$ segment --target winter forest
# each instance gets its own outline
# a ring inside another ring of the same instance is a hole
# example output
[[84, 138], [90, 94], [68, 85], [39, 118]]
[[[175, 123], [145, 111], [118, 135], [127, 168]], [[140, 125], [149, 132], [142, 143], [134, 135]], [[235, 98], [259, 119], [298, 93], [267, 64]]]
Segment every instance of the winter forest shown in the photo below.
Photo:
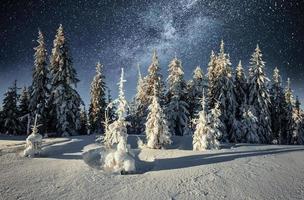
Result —
[[123, 86], [124, 80], [123, 71], [119, 85], [119, 97], [114, 101], [111, 96], [110, 90], [107, 86], [103, 66], [99, 61], [96, 65], [96, 75], [92, 77], [90, 103], [87, 111], [76, 87], [78, 80], [77, 73], [73, 67], [73, 60], [70, 55], [68, 42], [62, 25], [61, 24], [54, 39], [51, 53], [47, 52], [43, 33], [39, 31], [34, 57], [34, 63], [31, 86], [20, 89], [15, 81], [5, 94], [2, 105], [0, 119], [1, 133], [11, 135], [26, 135], [31, 134], [29, 128], [36, 117], [39, 124], [39, 131], [42, 135], [50, 137], [95, 134], [104, 135], [107, 142], [115, 144], [120, 131], [130, 134], [141, 134], [146, 135], [147, 147], [159, 149], [171, 143], [170, 136], [193, 135], [193, 150], [200, 150], [218, 148], [220, 143], [298, 144], [304, 144], [304, 126], [303, 113], [298, 98], [294, 96], [290, 84], [290, 78], [287, 79], [285, 88], [279, 71], [276, 67], [271, 78], [266, 75], [264, 62], [261, 49], [257, 45], [252, 54], [248, 69], [244, 68], [240, 60], [236, 67], [231, 64], [229, 55], [225, 50], [223, 41], [221, 41], [218, 50], [212, 50], [208, 67], [208, 71], [204, 73], [200, 66], [196, 67], [191, 80], [185, 80], [182, 62], [175, 56], [168, 66], [169, 77], [163, 77], [160, 71], [160, 67], [156, 48], [152, 54], [152, 58], [146, 77], [141, 74], [140, 65], [138, 68], [137, 93], [129, 104], [125, 99]]

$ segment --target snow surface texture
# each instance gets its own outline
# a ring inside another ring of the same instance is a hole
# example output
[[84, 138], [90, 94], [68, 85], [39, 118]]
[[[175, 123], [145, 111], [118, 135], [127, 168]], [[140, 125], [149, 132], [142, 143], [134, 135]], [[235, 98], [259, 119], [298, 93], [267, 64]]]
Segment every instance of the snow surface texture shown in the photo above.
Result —
[[304, 146], [238, 144], [231, 146], [227, 145], [221, 146], [221, 150], [200, 152], [192, 151], [192, 136], [172, 137], [173, 143], [167, 150], [144, 149], [140, 152], [137, 148], [137, 136], [129, 136], [128, 142], [134, 150], [138, 174], [126, 175], [114, 175], [100, 171], [100, 156], [99, 151], [103, 148], [94, 143], [95, 135], [89, 136], [79, 136], [67, 138], [48, 138], [43, 140], [41, 158], [25, 158], [20, 155], [24, 149], [25, 137], [14, 137], [0, 136], [0, 199], [10, 200], [15, 199], [133, 199], [272, 199], [303, 199], [304, 193]]

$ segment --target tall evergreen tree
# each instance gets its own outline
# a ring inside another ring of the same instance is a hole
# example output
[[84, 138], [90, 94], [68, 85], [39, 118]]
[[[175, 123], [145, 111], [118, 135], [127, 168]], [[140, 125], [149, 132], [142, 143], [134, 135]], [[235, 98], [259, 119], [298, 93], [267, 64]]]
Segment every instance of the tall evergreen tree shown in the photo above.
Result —
[[235, 88], [235, 96], [237, 104], [236, 113], [236, 118], [239, 119], [242, 117], [243, 110], [244, 108], [247, 104], [247, 88], [248, 84], [247, 83], [247, 79], [244, 70], [242, 66], [241, 61], [239, 61], [238, 65], [236, 68], [235, 78], [234, 82]]
[[18, 118], [19, 118], [19, 114], [17, 105], [19, 97], [18, 93], [17, 92], [18, 88], [17, 87], [17, 82], [16, 80], [11, 88], [10, 86], [8, 90], [4, 95], [3, 104], [2, 118], [3, 116], [3, 132], [7, 134], [21, 134], [21, 124]]
[[[202, 98], [204, 94], [207, 90], [207, 80], [204, 74], [202, 69], [198, 66], [194, 71], [192, 80], [189, 81], [187, 85], [187, 100], [189, 107], [189, 111], [190, 121], [194, 120], [196, 117], [198, 113], [202, 108], [201, 107], [200, 99]], [[191, 126], [193, 129], [192, 125]]]
[[175, 133], [175, 135], [183, 135], [189, 133], [188, 122], [188, 116], [189, 114], [188, 109], [188, 105], [185, 101], [185, 96], [186, 84], [184, 80], [184, 72], [181, 63], [181, 61], [176, 58], [174, 58], [169, 65], [169, 75], [167, 81], [168, 81], [167, 104], [167, 115], [170, 129], [171, 133]]
[[47, 52], [46, 47], [44, 41], [44, 37], [41, 31], [39, 31], [38, 36], [38, 46], [34, 48], [35, 52], [34, 57], [35, 61], [34, 62], [34, 67], [32, 75], [32, 83], [29, 90], [30, 96], [29, 110], [30, 110], [32, 117], [33, 118], [37, 113], [39, 117], [39, 121], [43, 124], [39, 127], [44, 131], [42, 132], [47, 131], [48, 118], [49, 118], [48, 114], [47, 105], [47, 100], [49, 96], [49, 91], [48, 84], [49, 80], [48, 76], [47, 59]]
[[58, 28], [56, 36], [54, 40], [54, 46], [52, 50], [50, 71], [51, 75], [51, 93], [49, 101], [49, 105], [51, 105], [51, 112], [55, 118], [56, 131], [58, 135], [75, 135], [79, 129], [80, 123], [80, 107], [82, 103], [80, 96], [76, 90], [76, 85], [79, 80], [77, 78], [77, 74], [72, 64], [72, 60], [70, 56], [67, 39], [64, 35], [63, 28], [61, 24], [59, 28]]
[[130, 120], [130, 125], [129, 130], [130, 128], [130, 133], [140, 134], [144, 132], [145, 122], [145, 118], [147, 115], [147, 100], [146, 89], [146, 85], [142, 77], [140, 69], [140, 67], [138, 64], [138, 78], [136, 90], [136, 94], [134, 98], [130, 107], [131, 111], [130, 110], [129, 122]]
[[281, 139], [282, 144], [290, 144], [292, 139], [293, 129], [293, 120], [292, 116], [293, 112], [294, 100], [290, 84], [290, 80], [288, 77], [287, 84], [285, 90], [285, 101], [286, 105], [285, 110], [285, 114], [283, 124], [284, 124], [283, 131], [282, 131], [284, 134]]
[[149, 114], [148, 112], [147, 120], [145, 126], [145, 130], [147, 141], [147, 147], [154, 149], [159, 149], [163, 147], [164, 145], [172, 143], [171, 142], [169, 129], [168, 127], [166, 118], [163, 110], [159, 103], [158, 94], [155, 87], [154, 92], [154, 94], [152, 100], [152, 102], [149, 106]]
[[286, 103], [284, 93], [282, 86], [282, 81], [279, 72], [278, 68], [275, 68], [273, 72], [273, 76], [272, 85], [270, 91], [270, 98], [271, 102], [270, 107], [271, 120], [272, 124], [271, 125], [272, 133], [272, 137], [273, 143], [281, 143], [280, 138], [285, 134], [284, 131], [284, 119], [286, 116]]
[[152, 102], [152, 98], [154, 93], [154, 87], [156, 87], [156, 91], [157, 90], [161, 105], [164, 103], [164, 84], [163, 79], [161, 73], [161, 69], [159, 65], [159, 62], [156, 50], [154, 50], [152, 58], [152, 62], [150, 66], [148, 68], [148, 75], [145, 77], [144, 82], [146, 94], [146, 97], [148, 97], [148, 105]]
[[91, 98], [89, 111], [89, 115], [90, 133], [103, 133], [104, 131], [104, 126], [103, 124], [105, 120], [105, 111], [107, 106], [106, 101], [106, 90], [105, 77], [103, 73], [102, 66], [98, 61], [96, 68], [96, 74], [91, 84]]
[[253, 113], [258, 119], [258, 131], [259, 141], [262, 143], [269, 143], [271, 140], [271, 122], [269, 106], [270, 106], [270, 97], [269, 92], [267, 86], [269, 80], [266, 76], [265, 71], [265, 63], [262, 59], [262, 54], [260, 49], [258, 44], [252, 56], [250, 64], [249, 73], [249, 97], [248, 101], [249, 105], [252, 105], [254, 109]]
[[218, 101], [221, 111], [221, 118], [224, 125], [222, 132], [223, 134], [221, 140], [223, 141], [227, 141], [233, 137], [232, 128], [234, 120], [235, 112], [237, 103], [235, 98], [234, 89], [234, 85], [232, 76], [232, 72], [230, 60], [229, 55], [225, 53], [224, 48], [224, 43], [225, 42], [221, 41], [220, 50], [219, 54], [216, 57], [212, 56], [209, 65], [210, 76], [211, 81], [208, 85], [212, 88], [209, 88], [209, 104], [212, 109]]

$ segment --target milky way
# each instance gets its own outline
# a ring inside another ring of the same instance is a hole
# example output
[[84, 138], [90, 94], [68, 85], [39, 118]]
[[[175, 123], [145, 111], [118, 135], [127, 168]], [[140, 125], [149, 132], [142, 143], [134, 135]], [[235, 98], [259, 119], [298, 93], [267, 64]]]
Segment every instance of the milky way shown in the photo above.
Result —
[[49, 53], [58, 24], [63, 24], [70, 46], [75, 67], [81, 81], [78, 85], [78, 89], [85, 102], [89, 102], [89, 86], [95, 71], [94, 66], [98, 60], [104, 65], [108, 84], [115, 97], [119, 69], [122, 67], [126, 68], [128, 81], [126, 89], [129, 100], [135, 92], [136, 76], [136, 66], [138, 62], [145, 73], [151, 59], [151, 53], [155, 47], [158, 52], [163, 73], [166, 77], [167, 66], [169, 62], [175, 55], [181, 59], [185, 70], [186, 78], [190, 79], [192, 71], [198, 64], [206, 71], [211, 50], [218, 51], [219, 41], [223, 39], [226, 45], [226, 50], [230, 55], [234, 67], [241, 58], [246, 67], [257, 42], [264, 53], [268, 75], [270, 78], [272, 71], [276, 65], [282, 72], [284, 79], [291, 77], [293, 87], [297, 95], [304, 99], [304, 82], [301, 78], [304, 74], [304, 17], [300, 11], [303, 7], [303, 1], [247, 0], [229, 0], [213, 1], [209, 0], [133, 1], [87, 1], [33, 0], [29, 1], [3, 1], [0, 10], [0, 98], [14, 79], [18, 80], [20, 86], [29, 85], [31, 81], [31, 72], [33, 64], [33, 48], [36, 44], [37, 31], [39, 27], [45, 34]]

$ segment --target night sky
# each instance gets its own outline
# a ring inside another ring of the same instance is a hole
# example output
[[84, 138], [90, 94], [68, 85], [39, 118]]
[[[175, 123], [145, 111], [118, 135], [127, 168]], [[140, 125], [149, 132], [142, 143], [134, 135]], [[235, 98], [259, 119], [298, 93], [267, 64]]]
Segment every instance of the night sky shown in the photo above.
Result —
[[76, 67], [80, 81], [77, 88], [86, 104], [89, 102], [89, 91], [90, 83], [95, 73], [95, 65], [98, 60], [104, 65], [106, 80], [115, 98], [117, 91], [117, 83], [119, 76], [119, 71], [122, 66], [126, 69], [126, 91], [129, 100], [135, 92], [137, 62], [141, 67], [144, 74], [151, 60], [153, 47], [157, 49], [164, 76], [167, 77], [167, 67], [170, 61], [175, 55], [182, 60], [186, 78], [189, 79], [194, 68], [199, 65], [206, 71], [211, 49], [218, 51], [221, 38], [225, 41], [225, 49], [230, 54], [233, 67], [237, 65], [238, 60], [241, 59], [246, 70], [250, 57], [257, 43], [259, 43], [266, 62], [267, 74], [271, 79], [273, 70], [276, 65], [280, 69], [284, 82], [290, 76], [295, 93], [304, 101], [304, 82], [302, 78], [304, 74], [304, 14], [299, 11], [304, 9], [304, 1], [282, 0], [165, 0], [136, 1], [132, 0], [119, 1], [111, 0], [104, 1], [90, 0], [72, 0], [68, 1], [60, 0], [46, 0], [8, 1], [2, 0], [0, 9], [0, 100], [9, 85], [17, 78], [19, 87], [30, 84], [33, 65], [33, 56], [39, 27], [45, 35], [49, 56], [51, 50], [54, 37], [59, 24], [63, 25], [70, 47], [75, 69]]

